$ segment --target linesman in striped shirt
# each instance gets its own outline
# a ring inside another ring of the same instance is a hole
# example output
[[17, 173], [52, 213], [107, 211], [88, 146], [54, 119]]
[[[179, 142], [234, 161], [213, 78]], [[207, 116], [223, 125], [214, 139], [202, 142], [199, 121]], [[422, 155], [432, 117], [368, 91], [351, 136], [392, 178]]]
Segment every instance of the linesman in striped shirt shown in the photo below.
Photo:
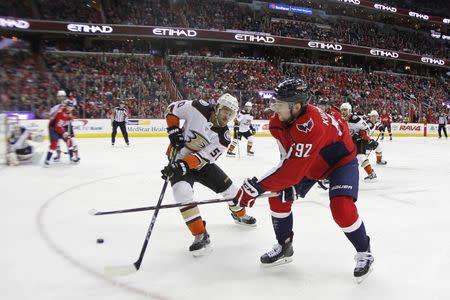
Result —
[[119, 106], [115, 108], [111, 116], [112, 130], [112, 145], [113, 147], [115, 143], [115, 139], [117, 132], [117, 127], [119, 127], [126, 143], [128, 146], [129, 144], [128, 133], [127, 134], [126, 124], [128, 120], [128, 112], [124, 101], [120, 101]]

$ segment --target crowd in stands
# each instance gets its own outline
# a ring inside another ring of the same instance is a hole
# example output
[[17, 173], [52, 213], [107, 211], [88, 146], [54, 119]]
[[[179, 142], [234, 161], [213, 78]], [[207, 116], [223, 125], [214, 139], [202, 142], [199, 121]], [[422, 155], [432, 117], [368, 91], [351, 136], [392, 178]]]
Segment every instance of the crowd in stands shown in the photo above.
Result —
[[[144, 25], [179, 26], [184, 27], [223, 30], [242, 30], [268, 33], [285, 36], [338, 42], [364, 46], [379, 47], [386, 49], [426, 55], [431, 55], [441, 58], [449, 58], [448, 42], [434, 39], [430, 36], [429, 29], [433, 26], [425, 26], [431, 22], [423, 22], [410, 18], [400, 18], [394, 15], [354, 6], [326, 1], [297, 1], [279, 0], [275, 2], [307, 6], [322, 10], [328, 17], [319, 14], [311, 16], [283, 13], [267, 10], [265, 3], [262, 10], [252, 10], [250, 6], [232, 1], [216, 0], [189, 0], [173, 2], [161, 0], [148, 0], [144, 1], [134, 0], [123, 1], [115, 0], [102, 1], [84, 0], [80, 3], [76, 1], [46, 0], [30, 0], [19, 4], [16, 0], [0, 4], [0, 14], [6, 15], [30, 17], [30, 1], [35, 3], [41, 18], [56, 20], [69, 20], [83, 22], [91, 22]], [[403, 6], [418, 5], [418, 1], [407, 1]], [[406, 26], [414, 26], [409, 28], [392, 27], [392, 24]], [[448, 26], [442, 27], [443, 33], [448, 33]], [[397, 4], [403, 1], [391, 0]], [[447, 3], [442, 3], [443, 7], [448, 7]], [[344, 16], [353, 18], [342, 18]]]

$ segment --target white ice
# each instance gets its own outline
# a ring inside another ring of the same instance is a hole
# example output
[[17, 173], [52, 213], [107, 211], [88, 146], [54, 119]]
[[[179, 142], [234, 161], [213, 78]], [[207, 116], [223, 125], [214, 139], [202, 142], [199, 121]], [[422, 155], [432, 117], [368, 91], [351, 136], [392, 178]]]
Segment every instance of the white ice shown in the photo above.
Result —
[[[275, 243], [267, 200], [261, 198], [249, 212], [258, 219], [258, 228], [243, 228], [233, 223], [225, 203], [200, 206], [210, 234], [213, 251], [209, 256], [194, 259], [187, 251], [192, 239], [177, 209], [160, 210], [141, 269], [128, 277], [108, 278], [103, 273], [103, 267], [110, 265], [130, 264], [137, 259], [153, 212], [146, 212], [108, 216], [92, 216], [87, 213], [92, 208], [106, 210], [155, 205], [163, 183], [159, 170], [166, 164], [163, 154], [168, 138], [135, 138], [128, 149], [121, 139], [113, 149], [107, 139], [79, 139], [81, 159], [80, 165], [70, 165], [67, 159], [47, 169], [37, 165], [0, 168], [1, 199], [0, 204], [0, 298], [9, 300], [42, 299], [94, 299], [99, 300], [128, 299], [322, 299], [342, 300], [385, 299], [450, 299], [450, 201], [449, 197], [450, 159], [450, 142], [433, 138], [399, 138], [383, 142], [386, 166], [374, 166], [379, 178], [377, 183], [360, 183], [358, 207], [372, 241], [372, 248], [375, 258], [371, 275], [359, 286], [352, 278], [354, 250], [332, 218], [328, 206], [327, 192], [314, 186], [308, 196], [294, 203], [294, 261], [290, 264], [272, 268], [260, 268], [259, 257]], [[221, 157], [218, 163], [238, 185], [245, 177], [261, 175], [277, 164], [278, 150], [271, 138], [256, 138], [254, 157], [247, 157], [242, 146], [241, 158]], [[217, 197], [214, 193], [197, 184], [194, 197], [199, 200]], [[173, 199], [169, 188], [162, 203], [172, 203]], [[96, 244], [96, 238], [104, 238], [104, 244]]]

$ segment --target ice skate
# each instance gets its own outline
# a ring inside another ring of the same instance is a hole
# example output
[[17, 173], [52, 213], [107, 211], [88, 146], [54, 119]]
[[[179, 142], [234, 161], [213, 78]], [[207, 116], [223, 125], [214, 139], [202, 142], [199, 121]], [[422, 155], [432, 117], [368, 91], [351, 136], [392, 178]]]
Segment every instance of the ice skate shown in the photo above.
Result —
[[230, 151], [227, 151], [227, 157], [236, 157], [236, 154]]
[[78, 157], [72, 157], [71, 160], [72, 163], [78, 163], [80, 160], [80, 158]]
[[236, 215], [236, 214], [232, 212], [231, 215], [235, 222], [237, 224], [245, 226], [256, 227], [256, 219], [253, 217], [246, 214], [244, 216], [240, 217]]
[[374, 262], [374, 258], [370, 250], [370, 245], [369, 248], [366, 252], [358, 252], [355, 254], [355, 258], [356, 264], [354, 271], [354, 275], [355, 279], [358, 284], [362, 282], [369, 275], [372, 270], [372, 263]]
[[381, 165], [386, 165], [387, 163], [387, 161], [383, 160], [378, 160], [377, 159], [376, 164]]
[[247, 156], [254, 156], [254, 152], [252, 151], [247, 151]]
[[261, 256], [260, 260], [263, 266], [267, 267], [276, 266], [292, 262], [294, 253], [292, 245], [292, 236], [285, 241], [283, 245], [281, 245], [278, 243], [273, 246], [273, 248]]
[[211, 249], [209, 245], [210, 243], [210, 238], [209, 234], [206, 232], [195, 236], [193, 243], [190, 245], [189, 250], [195, 258], [196, 257], [203, 256], [211, 252]]
[[364, 181], [367, 182], [376, 182], [377, 180], [377, 176], [375, 172], [372, 173], [364, 178]]

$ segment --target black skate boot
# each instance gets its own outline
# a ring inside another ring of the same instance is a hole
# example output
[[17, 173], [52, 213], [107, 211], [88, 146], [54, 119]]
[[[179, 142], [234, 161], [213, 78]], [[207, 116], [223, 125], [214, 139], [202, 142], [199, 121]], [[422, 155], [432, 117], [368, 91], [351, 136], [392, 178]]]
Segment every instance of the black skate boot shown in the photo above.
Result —
[[[372, 271], [372, 267], [371, 266], [374, 261], [374, 257], [373, 256], [370, 249], [370, 244], [369, 245], [369, 249], [365, 252], [357, 252], [355, 256], [356, 265], [354, 271], [354, 275], [355, 279], [358, 284], [362, 282], [370, 273]], [[370, 243], [370, 239], [369, 238], [369, 243]]]
[[378, 160], [377, 159], [376, 164], [381, 165], [386, 165], [387, 163], [387, 161], [383, 160]]
[[195, 236], [193, 243], [190, 245], [189, 250], [192, 254], [194, 257], [202, 256], [210, 252], [210, 248], [209, 246], [210, 242], [210, 238], [209, 234], [206, 232], [202, 234], [200, 234]]
[[236, 157], [236, 154], [230, 151], [227, 151], [227, 157]]
[[237, 216], [233, 211], [231, 214], [231, 215], [234, 220], [236, 224], [253, 227], [256, 227], [256, 219], [253, 217], [246, 214], [245, 215], [241, 217]]
[[247, 151], [247, 156], [254, 156], [254, 152], [250, 150], [251, 151]]
[[273, 248], [261, 256], [260, 260], [263, 266], [276, 266], [287, 263], [292, 262], [293, 258], [292, 257], [294, 253], [292, 243], [293, 233], [282, 245], [278, 243], [273, 246]]

